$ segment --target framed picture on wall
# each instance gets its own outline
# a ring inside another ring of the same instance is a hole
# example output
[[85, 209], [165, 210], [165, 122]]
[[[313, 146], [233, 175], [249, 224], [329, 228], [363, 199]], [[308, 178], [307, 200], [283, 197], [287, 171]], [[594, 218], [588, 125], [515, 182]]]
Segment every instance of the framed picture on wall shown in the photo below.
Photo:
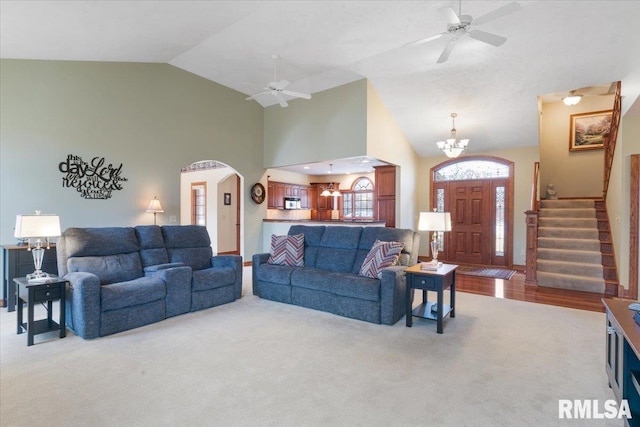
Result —
[[609, 133], [611, 125], [612, 115], [612, 110], [600, 111], [570, 115], [570, 134], [569, 151], [577, 151], [599, 149], [603, 149], [605, 136]]
[[224, 205], [231, 205], [231, 193], [224, 193]]

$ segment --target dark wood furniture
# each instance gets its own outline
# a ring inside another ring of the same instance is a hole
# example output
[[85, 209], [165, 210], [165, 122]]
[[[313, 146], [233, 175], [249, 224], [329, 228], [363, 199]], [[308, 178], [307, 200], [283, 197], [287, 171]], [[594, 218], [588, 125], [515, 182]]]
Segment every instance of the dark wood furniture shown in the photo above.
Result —
[[375, 192], [376, 214], [377, 220], [386, 220], [386, 227], [390, 227], [395, 228], [396, 222], [395, 208], [396, 202], [396, 167], [392, 165], [380, 166], [375, 167]]
[[[65, 306], [66, 298], [66, 286], [68, 282], [57, 277], [48, 279], [45, 283], [29, 283], [26, 278], [15, 278], [14, 281], [16, 285], [17, 317], [17, 334], [27, 332], [27, 345], [30, 346], [34, 344], [34, 335], [54, 331], [59, 331], [59, 337], [62, 338], [66, 336], [66, 310]], [[36, 303], [46, 303], [47, 315], [46, 319], [34, 320], [34, 309]], [[52, 318], [54, 301], [59, 301], [59, 321], [57, 324]], [[27, 322], [23, 322], [23, 304], [27, 303]]]
[[[437, 333], [443, 334], [443, 319], [448, 315], [453, 319], [455, 316], [455, 271], [458, 266], [451, 264], [444, 264], [436, 270], [423, 270], [421, 262], [415, 265], [406, 269], [406, 326], [411, 328], [413, 316], [429, 319], [437, 321]], [[422, 289], [422, 303], [412, 310], [412, 298], [414, 289]], [[428, 301], [428, 291], [433, 291], [437, 293], [437, 298], [436, 303]], [[450, 290], [450, 301], [449, 305], [444, 305], [444, 292], [448, 287]], [[437, 303], [437, 311], [432, 312], [432, 306]]]
[[311, 187], [307, 185], [286, 183], [273, 181], [268, 181], [267, 188], [267, 193], [268, 209], [284, 209], [284, 197], [293, 197], [300, 198], [301, 205], [301, 209], [313, 209], [309, 192]]
[[602, 299], [606, 312], [606, 324], [607, 328], [606, 347], [606, 370], [610, 386], [619, 405], [623, 399], [627, 401], [633, 418], [626, 420], [628, 426], [640, 426], [640, 326], [633, 319], [633, 311], [627, 309], [632, 300], [623, 299]]
[[[7, 311], [11, 312], [15, 310], [16, 300], [15, 284], [13, 279], [17, 277], [24, 277], [28, 274], [33, 273], [35, 269], [32, 252], [27, 250], [27, 244], [23, 245], [3, 245], [3, 269], [4, 273], [3, 282], [3, 306], [7, 307]], [[49, 249], [45, 250], [42, 268], [42, 270], [53, 275], [58, 275], [57, 264], [57, 257], [55, 244], [51, 244]]]

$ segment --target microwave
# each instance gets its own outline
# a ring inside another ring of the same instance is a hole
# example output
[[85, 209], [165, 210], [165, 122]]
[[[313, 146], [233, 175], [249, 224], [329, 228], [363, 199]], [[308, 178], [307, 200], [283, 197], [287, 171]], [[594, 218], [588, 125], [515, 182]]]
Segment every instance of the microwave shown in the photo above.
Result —
[[300, 209], [301, 207], [301, 202], [300, 198], [286, 197], [284, 199], [284, 209]]

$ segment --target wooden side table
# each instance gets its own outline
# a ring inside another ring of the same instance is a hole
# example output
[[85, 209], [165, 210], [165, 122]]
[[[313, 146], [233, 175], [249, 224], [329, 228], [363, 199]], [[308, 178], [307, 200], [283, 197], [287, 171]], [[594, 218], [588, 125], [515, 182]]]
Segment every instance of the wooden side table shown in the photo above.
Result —
[[[444, 264], [436, 270], [422, 270], [420, 262], [414, 266], [410, 267], [405, 270], [407, 280], [406, 295], [406, 326], [411, 328], [413, 316], [429, 319], [437, 321], [437, 333], [443, 334], [443, 320], [447, 315], [454, 319], [455, 315], [455, 271], [458, 266], [451, 264]], [[412, 295], [414, 289], [421, 289], [423, 294], [422, 303], [412, 310]], [[437, 294], [437, 303], [429, 302], [427, 296], [427, 291], [435, 291]], [[450, 305], [444, 305], [444, 290], [450, 288]], [[435, 303], [437, 310], [433, 313], [432, 308]]]
[[[35, 283], [29, 283], [27, 279], [23, 277], [14, 279], [16, 286], [17, 318], [17, 335], [27, 331], [27, 343], [29, 347], [34, 344], [34, 335], [59, 330], [59, 338], [66, 337], [66, 286], [68, 282], [57, 277], [49, 278], [45, 282]], [[47, 319], [34, 320], [34, 309], [36, 303], [46, 303], [47, 315]], [[59, 322], [57, 323], [52, 319], [53, 311], [53, 301], [59, 301]], [[23, 303], [27, 303], [27, 323], [23, 322]]]

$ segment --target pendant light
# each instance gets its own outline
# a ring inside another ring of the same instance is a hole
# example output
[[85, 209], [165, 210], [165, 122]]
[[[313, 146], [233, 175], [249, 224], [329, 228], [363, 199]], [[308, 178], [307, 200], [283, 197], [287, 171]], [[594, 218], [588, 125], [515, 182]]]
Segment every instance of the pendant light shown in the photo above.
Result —
[[452, 120], [452, 126], [450, 138], [444, 141], [439, 141], [436, 143], [439, 149], [441, 149], [447, 157], [452, 158], [456, 158], [462, 154], [466, 148], [469, 142], [469, 139], [463, 139], [458, 141], [456, 138], [455, 119], [457, 116], [456, 112], [451, 114]]

